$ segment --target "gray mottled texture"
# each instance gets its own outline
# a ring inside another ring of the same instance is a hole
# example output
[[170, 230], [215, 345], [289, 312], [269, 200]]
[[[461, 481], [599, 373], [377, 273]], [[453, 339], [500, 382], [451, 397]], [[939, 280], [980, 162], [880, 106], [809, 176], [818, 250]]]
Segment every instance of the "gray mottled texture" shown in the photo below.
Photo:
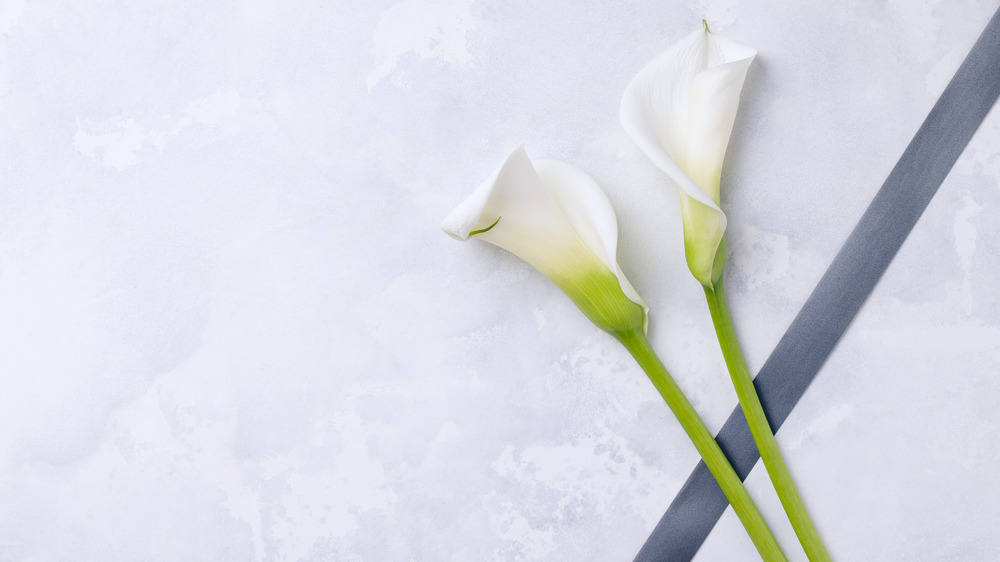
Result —
[[[564, 159], [591, 173], [606, 190], [620, 217], [620, 265], [651, 307], [650, 340], [714, 433], [736, 403], [700, 288], [685, 268], [677, 190], [632, 144], [617, 122], [622, 89], [645, 63], [702, 24], [757, 48], [724, 167], [722, 204], [729, 217], [727, 287], [734, 322], [752, 372], [759, 370], [992, 15], [997, 0], [904, 0], [792, 3], [785, 0], [215, 0], [0, 0], [0, 561], [618, 561], [634, 557], [697, 461], [697, 454], [648, 380], [613, 339], [595, 330], [558, 289], [519, 260], [482, 242], [457, 243], [437, 228], [443, 218], [522, 142], [532, 157]], [[992, 560], [999, 549], [1000, 447], [982, 447], [1000, 435], [1000, 259], [1000, 111], [990, 113], [867, 302], [777, 436], [798, 484], [837, 560]], [[728, 509], [695, 557], [707, 561], [753, 560], [754, 548]], [[747, 486], [793, 560], [804, 559], [765, 476], [753, 469]]]

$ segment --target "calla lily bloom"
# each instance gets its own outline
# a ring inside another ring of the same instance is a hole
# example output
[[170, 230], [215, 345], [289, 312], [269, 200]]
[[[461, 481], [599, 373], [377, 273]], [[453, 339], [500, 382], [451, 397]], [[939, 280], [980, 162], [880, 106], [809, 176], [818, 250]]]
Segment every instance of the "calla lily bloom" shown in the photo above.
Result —
[[627, 133], [652, 162], [669, 176], [679, 187], [683, 219], [686, 257], [692, 273], [705, 287], [712, 288], [721, 277], [725, 261], [724, 233], [728, 219], [720, 208], [720, 184], [723, 161], [733, 126], [746, 73], [757, 52], [754, 48], [708, 32], [707, 24], [704, 29], [694, 32], [654, 59], [627, 86], [620, 109], [620, 120]]
[[520, 257], [545, 275], [567, 294], [594, 324], [612, 334], [646, 329], [647, 307], [622, 272], [616, 261], [618, 228], [613, 207], [600, 187], [591, 176], [571, 165], [553, 160], [530, 160], [522, 147], [514, 151], [493, 175], [481, 185], [445, 219], [441, 226], [446, 233], [459, 240], [475, 237], [505, 249]]

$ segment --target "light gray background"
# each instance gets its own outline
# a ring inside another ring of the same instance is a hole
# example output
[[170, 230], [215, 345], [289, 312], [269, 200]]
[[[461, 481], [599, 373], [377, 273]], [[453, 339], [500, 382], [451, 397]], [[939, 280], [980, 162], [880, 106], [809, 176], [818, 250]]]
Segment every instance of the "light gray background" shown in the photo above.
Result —
[[[992, 2], [901, 1], [818, 4], [738, 0], [591, 2], [422, 1], [374, 2], [1, 0], [0, 5], [0, 532], [0, 560], [554, 560], [630, 560], [697, 461], [694, 451], [645, 377], [611, 338], [595, 330], [555, 287], [515, 258], [478, 241], [460, 245], [437, 230], [440, 220], [522, 142], [531, 156], [564, 159], [594, 174], [619, 211], [621, 265], [651, 307], [650, 338], [714, 431], [735, 404], [699, 287], [685, 269], [675, 188], [632, 145], [616, 121], [620, 94], [633, 73], [700, 23], [758, 48], [729, 152], [722, 196], [730, 218], [728, 284], [731, 307], [752, 371], [760, 367], [997, 6]], [[999, 548], [999, 413], [1000, 290], [1000, 114], [990, 114], [863, 311], [777, 437], [828, 545], [840, 560], [992, 560]], [[754, 559], [753, 547], [729, 510], [699, 553], [699, 561]], [[747, 481], [792, 559], [804, 560], [760, 465]]]

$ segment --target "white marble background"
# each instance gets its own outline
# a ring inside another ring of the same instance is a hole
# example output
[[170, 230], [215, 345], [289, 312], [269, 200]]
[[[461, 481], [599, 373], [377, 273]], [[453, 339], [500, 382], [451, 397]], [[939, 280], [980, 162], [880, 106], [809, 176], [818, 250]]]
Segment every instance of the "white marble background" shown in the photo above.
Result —
[[[695, 453], [644, 376], [610, 337], [596, 331], [549, 282], [521, 262], [483, 243], [455, 243], [437, 229], [442, 217], [522, 141], [532, 156], [565, 159], [593, 173], [619, 210], [622, 266], [652, 308], [651, 339], [714, 430], [735, 404], [699, 288], [684, 268], [675, 190], [631, 144], [616, 121], [619, 98], [628, 79], [651, 58], [706, 19], [713, 29], [761, 50], [748, 80], [724, 178], [724, 206], [730, 213], [728, 288], [737, 326], [753, 370], [762, 364], [995, 9], [996, 2], [943, 0], [813, 3], [738, 0], [520, 1], [474, 0], [333, 1], [0, 0], [0, 497], [0, 560], [630, 561], [695, 463]], [[997, 554], [1000, 366], [1000, 114], [994, 112], [982, 126], [886, 276], [778, 437], [832, 553], [840, 560], [993, 560]], [[698, 554], [701, 561], [754, 559], [753, 548], [729, 511]], [[748, 482], [793, 560], [804, 559], [759, 466]]]

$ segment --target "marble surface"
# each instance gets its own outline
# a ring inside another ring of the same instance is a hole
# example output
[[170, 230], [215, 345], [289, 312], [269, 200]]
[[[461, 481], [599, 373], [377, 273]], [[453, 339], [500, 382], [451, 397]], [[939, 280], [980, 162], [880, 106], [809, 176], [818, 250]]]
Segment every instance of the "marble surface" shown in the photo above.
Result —
[[[553, 285], [518, 260], [484, 243], [456, 243], [438, 230], [439, 221], [522, 142], [531, 156], [564, 159], [594, 174], [618, 209], [621, 265], [651, 307], [650, 338], [712, 429], [717, 429], [735, 404], [699, 287], [685, 271], [676, 190], [633, 146], [616, 121], [621, 90], [639, 67], [706, 19], [714, 30], [758, 47], [727, 159], [722, 198], [730, 219], [727, 283], [733, 313], [752, 371], [762, 364], [993, 12], [996, 2], [938, 0], [818, 3], [735, 0], [501, 2], [489, 0], [171, 2], [162, 0], [4, 0], [0, 2], [0, 425], [0, 561], [119, 560], [419, 560], [630, 561], [695, 463], [697, 456], [640, 370], [610, 337], [596, 331]], [[986, 120], [886, 275], [777, 437], [830, 549], [839, 560], [993, 560], [1000, 549], [999, 411], [1000, 327], [1000, 113]], [[697, 560], [753, 560], [753, 548], [730, 510], [701, 549]], [[759, 464], [747, 481], [792, 559], [804, 560]]]

